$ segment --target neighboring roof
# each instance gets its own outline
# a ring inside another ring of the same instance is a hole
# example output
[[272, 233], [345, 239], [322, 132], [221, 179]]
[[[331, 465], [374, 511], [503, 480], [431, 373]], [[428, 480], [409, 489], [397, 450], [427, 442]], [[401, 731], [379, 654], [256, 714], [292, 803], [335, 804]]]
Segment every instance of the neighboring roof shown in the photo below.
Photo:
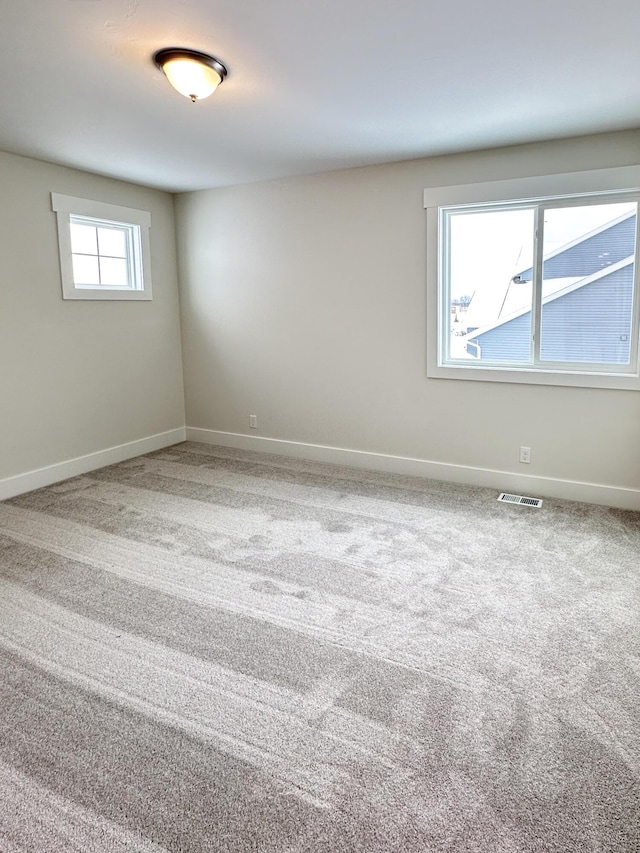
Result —
[[[466, 325], [477, 328], [505, 321], [520, 313], [525, 312], [530, 309], [532, 298], [532, 281], [515, 284], [512, 279], [500, 288], [494, 288], [477, 291], [466, 313]], [[543, 280], [543, 299], [550, 296], [567, 287], [583, 280], [583, 276], [568, 277], [547, 279]]]
[[[506, 317], [523, 310], [530, 308], [532, 300], [532, 281], [527, 281], [522, 284], [515, 284], [511, 282], [503, 302], [503, 306], [498, 319]], [[581, 281], [584, 276], [570, 276], [561, 278], [544, 279], [542, 284], [543, 290], [543, 300], [563, 289]]]
[[[545, 296], [543, 295], [542, 304], [544, 305], [561, 298], [572, 292], [612, 274], [634, 262], [634, 254], [620, 261], [583, 278], [575, 279], [562, 279], [564, 286]], [[465, 336], [466, 339], [475, 339], [498, 327], [502, 326], [531, 311], [530, 302], [529, 305], [482, 327], [477, 328]], [[571, 284], [565, 284], [568, 280]]]

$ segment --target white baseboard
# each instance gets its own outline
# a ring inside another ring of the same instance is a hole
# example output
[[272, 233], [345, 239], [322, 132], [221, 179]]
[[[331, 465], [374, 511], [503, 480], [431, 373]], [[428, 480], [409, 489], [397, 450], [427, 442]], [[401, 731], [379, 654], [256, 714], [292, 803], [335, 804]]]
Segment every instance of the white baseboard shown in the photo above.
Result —
[[154, 435], [52, 465], [0, 480], [0, 500], [2, 500], [76, 476], [162, 448], [185, 441], [186, 428], [183, 427]]
[[424, 477], [443, 481], [484, 487], [538, 497], [556, 498], [598, 504], [630, 510], [640, 511], [640, 490], [598, 484], [519, 474], [510, 472], [437, 462], [427, 460], [368, 452], [191, 427], [186, 427], [186, 438], [191, 441], [270, 453], [357, 468]]

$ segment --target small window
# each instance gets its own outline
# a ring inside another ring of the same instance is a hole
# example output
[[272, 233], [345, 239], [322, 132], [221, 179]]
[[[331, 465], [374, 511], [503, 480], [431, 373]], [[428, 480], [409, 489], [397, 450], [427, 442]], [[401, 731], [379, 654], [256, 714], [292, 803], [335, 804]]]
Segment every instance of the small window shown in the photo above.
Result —
[[151, 279], [149, 265], [149, 238], [150, 214], [144, 211], [52, 193], [52, 206], [57, 215], [63, 299], [128, 299], [151, 300]]
[[[639, 191], [614, 191], [437, 205], [437, 279], [429, 284], [437, 290], [437, 323], [430, 323], [431, 340], [427, 374], [434, 377], [617, 387], [639, 387], [640, 298], [637, 265]], [[478, 184], [470, 192], [478, 194]]]

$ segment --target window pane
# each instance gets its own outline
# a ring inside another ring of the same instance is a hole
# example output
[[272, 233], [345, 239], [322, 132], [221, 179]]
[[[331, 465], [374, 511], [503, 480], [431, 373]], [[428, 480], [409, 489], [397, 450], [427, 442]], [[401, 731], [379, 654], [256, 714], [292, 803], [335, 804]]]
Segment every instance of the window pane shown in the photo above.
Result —
[[531, 361], [531, 325], [532, 283], [530, 274], [524, 275], [533, 263], [535, 212], [530, 208], [500, 211], [453, 212], [449, 216], [449, 255], [450, 273], [448, 347], [449, 359], [459, 359], [527, 363]]
[[83, 285], [99, 285], [100, 281], [99, 277], [98, 258], [85, 255], [76, 255], [72, 255], [74, 282], [76, 286]]
[[74, 253], [91, 254], [96, 255], [98, 251], [97, 243], [96, 228], [91, 226], [76, 224], [71, 222], [70, 227], [72, 251]]
[[127, 257], [127, 243], [125, 230], [117, 228], [98, 228], [99, 254], [104, 255], [121, 258]]
[[126, 259], [117, 259], [100, 257], [100, 277], [102, 285], [113, 286], [120, 286], [124, 287], [129, 286], [128, 275], [128, 265]]
[[635, 241], [637, 204], [633, 203], [614, 203], [545, 210], [540, 359], [546, 361], [629, 365], [631, 352]]

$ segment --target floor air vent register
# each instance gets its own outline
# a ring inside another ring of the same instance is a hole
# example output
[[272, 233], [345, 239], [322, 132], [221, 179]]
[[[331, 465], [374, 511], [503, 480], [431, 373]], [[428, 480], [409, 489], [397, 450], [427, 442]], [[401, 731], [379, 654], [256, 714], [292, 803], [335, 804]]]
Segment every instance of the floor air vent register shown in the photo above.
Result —
[[540, 508], [543, 503], [541, 499], [526, 496], [516, 495], [501, 492], [497, 499], [498, 501], [513, 504], [524, 505], [536, 508]]

